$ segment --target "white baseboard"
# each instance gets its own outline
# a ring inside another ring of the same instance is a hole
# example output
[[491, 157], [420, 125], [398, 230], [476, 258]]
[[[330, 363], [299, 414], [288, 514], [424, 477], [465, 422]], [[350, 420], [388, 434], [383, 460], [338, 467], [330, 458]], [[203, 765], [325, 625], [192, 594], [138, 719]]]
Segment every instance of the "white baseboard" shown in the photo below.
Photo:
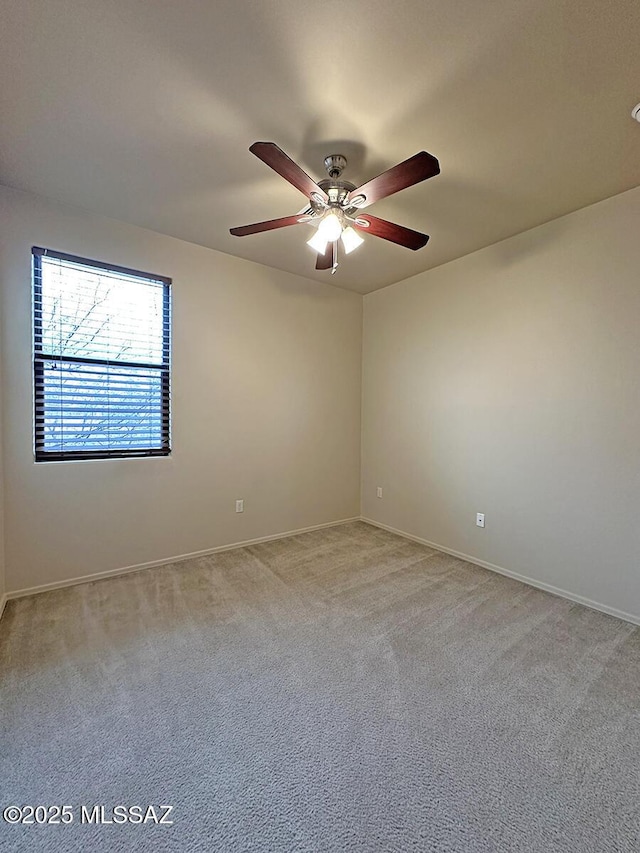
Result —
[[[92, 574], [8, 592], [2, 600], [2, 608], [5, 601], [76, 585], [126, 574], [223, 552], [275, 540], [282, 539], [313, 531], [342, 525], [360, 520], [359, 515], [351, 518], [334, 521], [248, 540], [238, 542], [139, 564], [104, 571]], [[0, 606], [0, 617], [2, 611]]]
[[552, 594], [572, 601], [636, 625], [640, 625], [640, 617], [594, 601], [560, 588], [537, 580], [428, 540], [363, 516], [349, 518], [215, 547], [172, 557], [105, 571], [9, 592], [0, 597], [0, 619], [8, 600], [135, 572], [270, 541], [282, 539], [317, 530], [334, 527], [353, 522], [358, 520], [445, 553]]
[[446, 553], [468, 562], [547, 592], [636, 625], [640, 625], [640, 616], [628, 613], [557, 587], [523, 575], [517, 572], [513, 571], [430, 541], [363, 516], [360, 520], [371, 525], [427, 546], [441, 552]]

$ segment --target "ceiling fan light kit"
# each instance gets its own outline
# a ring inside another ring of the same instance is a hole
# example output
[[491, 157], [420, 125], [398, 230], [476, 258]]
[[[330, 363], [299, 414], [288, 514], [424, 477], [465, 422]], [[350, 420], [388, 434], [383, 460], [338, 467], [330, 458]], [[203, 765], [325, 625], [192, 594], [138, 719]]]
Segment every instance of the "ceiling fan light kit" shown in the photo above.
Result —
[[332, 274], [336, 272], [338, 265], [338, 246], [341, 241], [345, 253], [349, 254], [364, 242], [358, 231], [367, 231], [372, 235], [414, 250], [421, 248], [430, 240], [427, 235], [370, 215], [360, 215], [360, 210], [379, 200], [434, 176], [441, 172], [436, 157], [423, 151], [358, 187], [340, 177], [348, 161], [342, 154], [331, 154], [323, 160], [328, 177], [316, 183], [273, 142], [256, 142], [248, 150], [288, 181], [307, 197], [308, 205], [297, 215], [230, 229], [231, 235], [242, 236], [292, 225], [310, 223], [318, 229], [306, 243], [317, 253], [316, 270], [331, 269]]

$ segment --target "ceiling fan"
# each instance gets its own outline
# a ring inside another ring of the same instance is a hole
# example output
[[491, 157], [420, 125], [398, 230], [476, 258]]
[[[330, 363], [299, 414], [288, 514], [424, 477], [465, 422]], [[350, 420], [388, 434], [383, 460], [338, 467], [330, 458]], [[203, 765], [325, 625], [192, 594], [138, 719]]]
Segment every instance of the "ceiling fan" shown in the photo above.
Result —
[[358, 232], [368, 233], [413, 250], [421, 249], [429, 239], [427, 235], [368, 214], [362, 215], [360, 211], [379, 200], [434, 176], [440, 173], [439, 161], [429, 153], [422, 151], [358, 187], [340, 177], [348, 162], [343, 155], [335, 154], [326, 157], [324, 163], [328, 177], [317, 183], [311, 178], [273, 142], [255, 142], [248, 150], [288, 181], [308, 198], [308, 204], [298, 214], [230, 229], [232, 236], [243, 236], [308, 222], [318, 229], [307, 243], [317, 252], [316, 269], [336, 271], [338, 264], [338, 245], [341, 240], [345, 253], [349, 253], [363, 242]]

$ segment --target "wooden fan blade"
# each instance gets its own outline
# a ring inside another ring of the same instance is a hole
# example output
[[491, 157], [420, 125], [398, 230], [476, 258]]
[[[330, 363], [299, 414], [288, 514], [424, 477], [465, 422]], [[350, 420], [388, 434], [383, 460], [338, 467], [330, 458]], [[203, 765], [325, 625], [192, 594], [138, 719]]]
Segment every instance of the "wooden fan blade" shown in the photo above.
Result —
[[243, 236], [293, 225], [299, 224], [302, 215], [298, 214], [296, 215], [270, 220], [230, 229], [230, 233], [235, 236]]
[[[362, 216], [358, 216], [353, 226], [361, 231], [395, 243], [413, 250], [417, 250], [425, 246], [429, 239], [429, 236], [413, 230], [368, 214]], [[368, 226], [361, 224], [363, 222], [368, 222]]]
[[284, 178], [306, 196], [310, 198], [313, 192], [321, 197], [324, 201], [328, 201], [328, 196], [293, 160], [274, 143], [270, 142], [256, 142], [248, 148], [252, 153]]
[[324, 253], [318, 253], [316, 263], [316, 270], [325, 270], [333, 267], [334, 259], [334, 253], [336, 249], [336, 244], [333, 242], [328, 243]]
[[350, 199], [362, 195], [366, 200], [357, 207], [364, 208], [379, 200], [434, 176], [440, 173], [439, 161], [429, 153], [422, 151], [379, 175], [351, 192]]

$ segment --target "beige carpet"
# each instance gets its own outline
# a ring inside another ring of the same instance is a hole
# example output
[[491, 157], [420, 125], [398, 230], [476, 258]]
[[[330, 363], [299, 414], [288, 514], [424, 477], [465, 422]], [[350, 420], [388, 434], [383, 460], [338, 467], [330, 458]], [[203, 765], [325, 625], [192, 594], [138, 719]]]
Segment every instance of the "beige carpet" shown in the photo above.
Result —
[[[1, 805], [72, 805], [75, 822], [65, 825], [0, 826], [0, 849], [24, 851], [316, 851], [384, 851], [629, 853], [640, 850], [640, 633], [633, 626], [535, 590], [360, 522], [11, 602], [0, 625], [1, 744]], [[103, 803], [107, 820], [114, 806], [173, 805], [173, 825], [81, 824], [81, 808]]]

